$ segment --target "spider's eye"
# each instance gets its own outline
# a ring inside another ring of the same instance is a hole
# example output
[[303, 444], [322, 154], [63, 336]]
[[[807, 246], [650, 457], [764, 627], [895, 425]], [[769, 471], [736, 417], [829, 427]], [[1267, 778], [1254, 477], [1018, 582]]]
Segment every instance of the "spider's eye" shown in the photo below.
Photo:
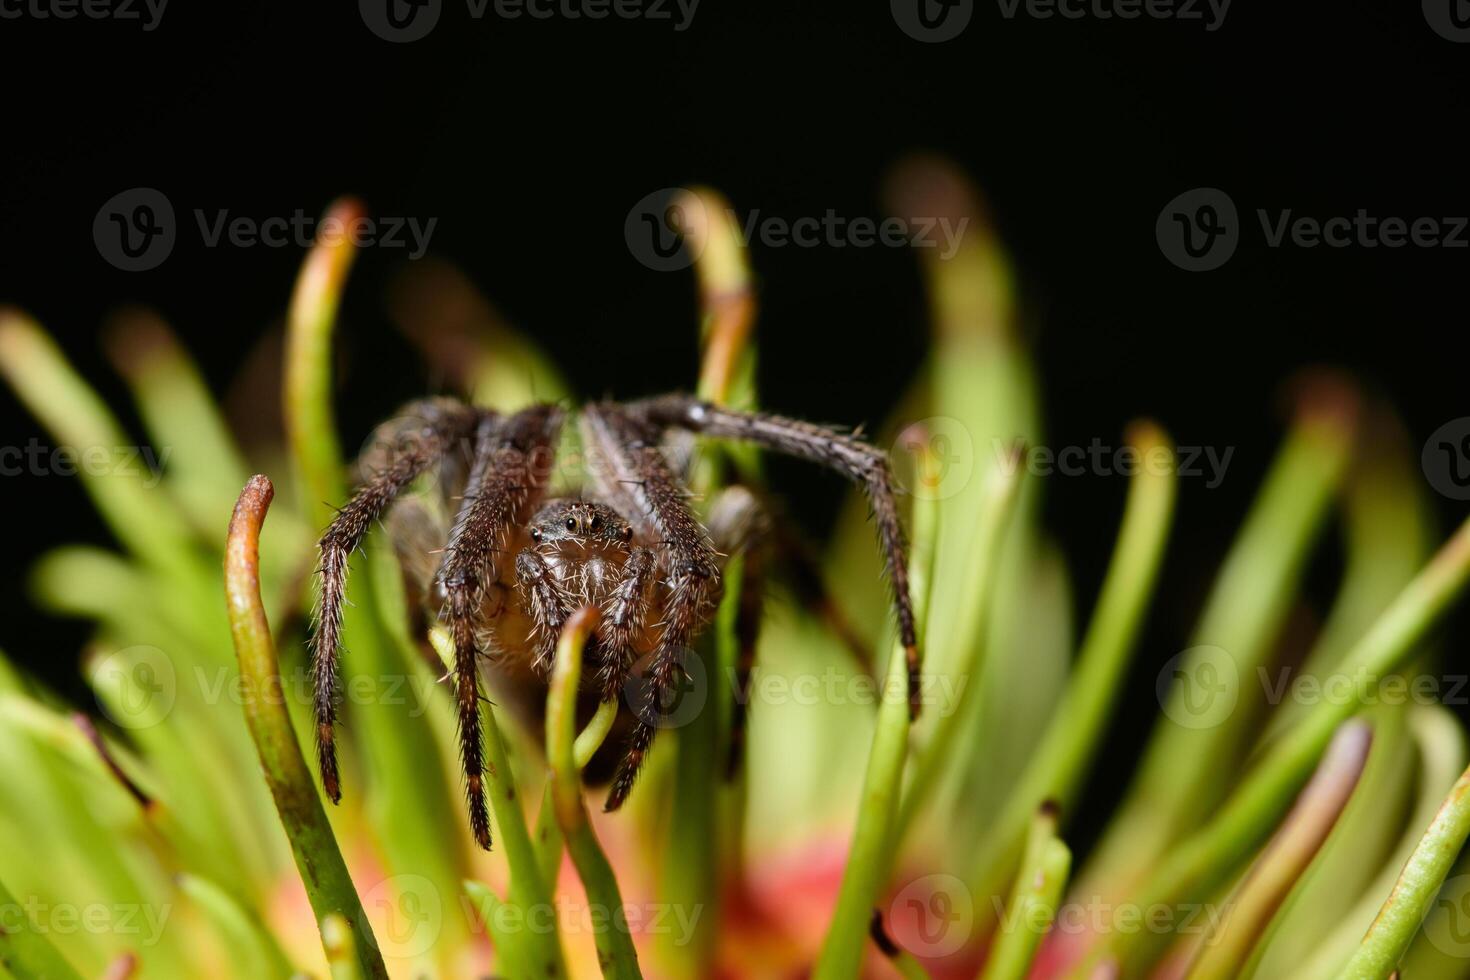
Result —
[[624, 541], [629, 541], [632, 539], [633, 533], [631, 526], [627, 526], [622, 529], [621, 536]]
[[567, 517], [565, 524], [567, 531], [575, 531], [577, 524], [575, 518]]
[[531, 531], [531, 538], [535, 541], [541, 541], [541, 530], [533, 528]]
[[601, 526], [601, 517], [593, 515], [590, 524], [590, 528], [593, 532], [599, 530]]

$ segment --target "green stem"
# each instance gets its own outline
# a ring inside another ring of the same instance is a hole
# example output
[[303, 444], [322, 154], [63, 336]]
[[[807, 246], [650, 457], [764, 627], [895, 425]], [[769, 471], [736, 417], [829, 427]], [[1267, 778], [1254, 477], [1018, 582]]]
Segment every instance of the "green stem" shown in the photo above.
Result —
[[[284, 386], [285, 418], [288, 440], [300, 479], [301, 504], [313, 527], [324, 528], [334, 516], [333, 507], [347, 496], [341, 465], [342, 455], [333, 417], [330, 369], [334, 328], [341, 293], [356, 254], [350, 235], [315, 241], [299, 274], [289, 307]], [[364, 207], [357, 201], [346, 197], [330, 205], [322, 226], [347, 227], [364, 217]]]
[[[1185, 677], [1202, 676], [1210, 666], [1217, 666], [1235, 693], [1267, 658], [1294, 599], [1305, 562], [1327, 514], [1351, 449], [1354, 415], [1352, 390], [1324, 383], [1307, 391], [1294, 425], [1220, 571], [1180, 669]], [[1115, 895], [1148, 874], [1178, 837], [1205, 817], [1224, 794], [1227, 775], [1255, 732], [1259, 701], [1242, 697], [1233, 712], [1215, 724], [1185, 725], [1174, 719], [1199, 719], [1188, 698], [1195, 690], [1183, 684], [1174, 686], [1122, 807], [1082, 877], [1084, 892]]]
[[615, 924], [622, 919], [623, 904], [615, 875], [590, 825], [582, 796], [580, 773], [575, 756], [576, 696], [580, 683], [583, 649], [587, 638], [596, 625], [598, 613], [594, 607], [583, 607], [568, 620], [559, 639], [548, 696], [546, 722], [547, 755], [550, 762], [555, 816], [567, 841], [567, 848], [581, 878], [590, 907], [603, 911], [607, 926], [596, 931], [594, 938], [604, 977], [614, 980], [641, 978], [636, 951], [628, 931]]
[[1027, 838], [1020, 872], [1014, 882], [1002, 928], [981, 975], [982, 980], [1023, 980], [1028, 975], [1039, 944], [1053, 922], [1071, 866], [1071, 851], [1057, 836], [1057, 811], [1054, 805], [1045, 802], [1033, 815]]
[[[973, 597], [967, 622], [961, 628], [968, 636], [983, 637], [1003, 548], [1022, 471], [1019, 465], [1002, 464], [990, 471], [966, 576], [968, 594]], [[934, 788], [946, 766], [952, 764], [959, 722], [965, 717], [962, 703], [940, 704], [929, 736], [915, 749], [911, 777], [903, 793], [902, 802], [894, 832], [900, 841]], [[956, 665], [955, 674], [971, 679], [960, 691], [968, 691], [978, 687], [974, 681], [983, 669], [984, 641], [969, 644], [968, 658]], [[919, 580], [926, 583], [933, 571], [926, 567]], [[916, 506], [916, 516], [936, 508]], [[923, 558], [916, 543], [915, 559]], [[922, 610], [916, 610], [916, 617], [923, 622]]]
[[12, 913], [6, 916], [5, 927], [0, 929], [0, 971], [19, 980], [81, 980], [81, 976], [46, 937], [44, 931], [38, 931], [23, 908], [0, 882], [0, 907]]
[[1064, 697], [997, 820], [987, 830], [979, 853], [977, 895], [995, 895], [1014, 866], [1016, 851], [1025, 835], [1028, 818], [1044, 800], [1055, 800], [1065, 810], [1074, 798], [1091, 758], [1101, 744], [1156, 581], [1172, 519], [1177, 483], [1172, 447], [1166, 433], [1146, 420], [1132, 425], [1127, 441], [1148, 464], [1138, 468], [1131, 482], [1117, 541], [1095, 610]]
[[[425, 717], [409, 717], [391, 698], [354, 698], [348, 721], [373, 791], [366, 811], [390, 873], [425, 876], [441, 894], [454, 893], [469, 869], [465, 835], [459, 830], [457, 796], [440, 768], [427, 762], [440, 758], [440, 748]], [[332, 341], [342, 290], [355, 253], [350, 236], [324, 234], [330, 228], [350, 228], [363, 217], [362, 205], [348, 198], [333, 203], [321, 225], [324, 232], [310, 249], [299, 274], [288, 313], [284, 391], [284, 418], [304, 511], [314, 531], [325, 529], [348, 494], [332, 409]], [[393, 640], [389, 619], [404, 613], [380, 605], [375, 581], [402, 575], [391, 550], [371, 538], [360, 559], [352, 560], [349, 577], [360, 581], [343, 616], [341, 655], [344, 676], [383, 685], [397, 682], [412, 672]], [[446, 917], [440, 943], [417, 958], [419, 970], [452, 970], [451, 949], [468, 939], [464, 916]]]
[[1310, 865], [1348, 803], [1366, 765], [1374, 731], [1366, 721], [1353, 720], [1339, 728], [1309, 784], [1302, 791], [1292, 809], [1227, 903], [1226, 918], [1219, 932], [1206, 937], [1189, 974], [1190, 980], [1225, 980], [1246, 975], [1251, 957], [1281, 906]]
[[[536, 824], [534, 838], [537, 857], [543, 880], [554, 889], [560, 865], [564, 839], [555, 817], [552, 781], [548, 779], [544, 788], [542, 801]], [[604, 741], [617, 717], [619, 701], [607, 701], [599, 704], [597, 710], [577, 738], [573, 747], [574, 761], [579, 771], [585, 768]]]
[[1375, 980], [1392, 973], [1420, 929], [1470, 832], [1470, 769], [1457, 781], [1405, 865], [1391, 892], [1357, 950], [1339, 975], [1339, 980]]
[[[61, 446], [70, 447], [73, 453], [106, 452], [112, 461], [121, 462], [117, 454], [128, 450], [133, 442], [123, 431], [99, 395], [77, 374], [56, 345], [33, 320], [13, 308], [0, 307], [0, 371], [20, 400], [46, 427]], [[162, 487], [148, 486], [143, 475], [130, 474], [121, 466], [78, 466], [79, 477], [108, 526], [125, 548], [153, 569], [164, 573], [179, 591], [186, 607], [200, 587], [201, 562], [196, 559], [196, 544], [187, 525]]]
[[[552, 883], [543, 877], [519, 801], [520, 797], [502, 734], [489, 701], [483, 700], [481, 706], [481, 724], [486, 752], [486, 792], [510, 870], [509, 901], [518, 907], [525, 918], [540, 910], [554, 910]], [[552, 978], [568, 976], [558, 932], [555, 928], [550, 930], [528, 929], [523, 931], [524, 940], [516, 955], [531, 963], [535, 976]], [[453, 669], [455, 654], [453, 642], [445, 629], [436, 626], [430, 633], [431, 644], [448, 671]]]
[[[1170, 904], [1218, 885], [1269, 833], [1313, 769], [1336, 729], [1360, 708], [1354, 699], [1328, 698], [1318, 703], [1304, 718], [1265, 751], [1262, 758], [1210, 820], [1174, 848], [1137, 895], [1139, 908]], [[1429, 630], [1461, 592], [1470, 576], [1470, 524], [1467, 520], [1344, 658], [1340, 668], [1345, 675], [1363, 679], [1366, 692], [1375, 691], [1378, 681], [1404, 666]], [[1092, 962], [1109, 950], [1118, 953], [1126, 970], [1148, 956], [1151, 937], [1114, 935], [1101, 942], [1086, 962]], [[1085, 965], [1074, 975], [1086, 976]]]
[[[367, 977], [387, 978], [387, 971], [295, 737], [283, 699], [257, 696], [243, 699], [246, 720], [311, 905], [319, 925], [335, 912], [344, 916], [353, 934], [360, 966]], [[274, 490], [266, 476], [253, 476], [240, 495], [232, 518], [225, 553], [225, 586], [231, 629], [245, 691], [261, 692], [281, 690], [277, 656], [260, 598], [258, 539]]]
[[362, 980], [364, 975], [360, 967], [360, 961], [356, 951], [357, 945], [352, 931], [346, 919], [341, 914], [333, 913], [322, 920], [321, 929], [327, 956], [331, 980]]
[[492, 890], [481, 882], [467, 880], [464, 884], [466, 893], [480, 919], [491, 933], [497, 958], [496, 965], [498, 972], [508, 977], [529, 976], [534, 972], [523, 962], [520, 936], [499, 916], [503, 904]]
[[[853, 837], [836, 906], [813, 976], [818, 980], [838, 980], [859, 974], [871, 923], [871, 912], [890, 873], [901, 830], [899, 809], [911, 724], [906, 653], [901, 643], [895, 643], [888, 664]], [[910, 565], [910, 589], [917, 623], [926, 622], [934, 546], [938, 536], [936, 500], [915, 497], [915, 533]], [[980, 527], [1000, 529], [1014, 499], [1015, 471], [1002, 466], [993, 471], [980, 516]], [[976, 584], [994, 582], [983, 570], [993, 556], [977, 556]], [[971, 601], [983, 607], [989, 603], [989, 583], [984, 592], [971, 595]], [[943, 718], [935, 733], [943, 737]], [[921, 643], [927, 643], [927, 628], [920, 636]]]

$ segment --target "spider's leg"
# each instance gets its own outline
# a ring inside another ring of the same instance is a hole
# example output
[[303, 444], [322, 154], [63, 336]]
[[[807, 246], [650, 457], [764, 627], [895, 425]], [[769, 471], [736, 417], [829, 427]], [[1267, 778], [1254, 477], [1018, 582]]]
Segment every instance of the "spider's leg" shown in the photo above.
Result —
[[632, 550], [624, 565], [619, 579], [604, 604], [604, 610], [599, 625], [599, 646], [603, 657], [598, 679], [604, 701], [613, 701], [618, 698], [636, 656], [633, 641], [644, 627], [649, 606], [648, 593], [657, 572], [657, 558], [652, 550], [640, 547]]
[[919, 658], [914, 617], [909, 591], [904, 539], [887, 459], [880, 450], [854, 437], [808, 422], [770, 414], [739, 412], [677, 393], [633, 403], [625, 409], [633, 417], [646, 421], [650, 428], [677, 428], [712, 437], [751, 442], [761, 447], [818, 463], [843, 474], [861, 485], [869, 498], [892, 590], [900, 637], [908, 659], [910, 711], [916, 716], [919, 706]]
[[743, 757], [750, 690], [750, 681], [764, 607], [768, 543], [771, 536], [771, 522], [767, 510], [749, 489], [736, 485], [723, 490], [711, 505], [709, 519], [710, 533], [725, 563], [738, 554], [744, 560], [733, 631], [737, 645], [729, 752], [726, 762], [726, 777], [731, 779], [738, 770]]
[[481, 615], [486, 587], [498, 577], [493, 564], [512, 527], [541, 494], [549, 475], [555, 439], [561, 423], [561, 411], [553, 406], [536, 406], [508, 418], [488, 417], [477, 428], [474, 461], [439, 573], [439, 583], [446, 598], [445, 609], [456, 651], [455, 673], [460, 747], [470, 821], [477, 843], [487, 850], [490, 845], [490, 830], [482, 777], [484, 767], [480, 720], [478, 664]]
[[481, 413], [471, 407], [445, 399], [431, 399], [408, 404], [395, 419], [379, 427], [374, 442], [379, 448], [394, 447], [360, 460], [360, 469], [367, 475], [349, 503], [340, 510], [319, 541], [319, 595], [310, 645], [319, 767], [326, 795], [335, 803], [341, 798], [334, 735], [337, 705], [337, 652], [340, 641], [343, 603], [350, 555], [359, 547], [369, 528], [410, 484], [472, 432]]
[[649, 667], [646, 699], [617, 770], [604, 809], [617, 809], [626, 798], [638, 774], [656, 730], [655, 720], [682, 676], [684, 652], [699, 627], [707, 620], [720, 579], [716, 551], [705, 529], [697, 521], [686, 503], [685, 492], [673, 475], [658, 443], [659, 430], [613, 403], [600, 403], [584, 409], [583, 426], [590, 452], [595, 452], [602, 463], [598, 477], [610, 500], [623, 502], [617, 509], [642, 530], [644, 539], [660, 542], [667, 587], [662, 630]]
[[517, 584], [524, 596], [526, 608], [531, 612], [535, 625], [536, 658], [533, 667], [544, 676], [549, 672], [557, 642], [563, 627], [573, 610], [573, 600], [560, 585], [544, 557], [532, 550], [523, 550], [516, 556], [515, 564]]

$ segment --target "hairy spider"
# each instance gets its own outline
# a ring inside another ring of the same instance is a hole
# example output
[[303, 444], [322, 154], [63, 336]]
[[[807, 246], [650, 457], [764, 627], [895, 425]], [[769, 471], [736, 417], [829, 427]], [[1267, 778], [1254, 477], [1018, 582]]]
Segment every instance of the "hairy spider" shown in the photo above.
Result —
[[[482, 657], [504, 675], [545, 679], [561, 627], [577, 607], [594, 604], [601, 612], [599, 629], [587, 648], [588, 684], [602, 701], [618, 699], [636, 663], [646, 662], [641, 698], [621, 751], [605, 808], [616, 809], [628, 796], [656, 731], [659, 712], [682, 679], [685, 651], [709, 619], [718, 600], [725, 558], [749, 549], [763, 525], [754, 494], [736, 485], [711, 503], [708, 529], [695, 518], [664, 442], [678, 432], [742, 441], [823, 464], [860, 483], [869, 497], [910, 669], [910, 705], [916, 710], [918, 662], [901, 527], [888, 464], [882, 452], [857, 438], [810, 423], [774, 415], [738, 412], [678, 394], [624, 404], [603, 402], [587, 405], [579, 415], [588, 482], [581, 497], [546, 498], [564, 411], [541, 404], [508, 416], [443, 397], [415, 402], [379, 430], [376, 445], [394, 447], [390, 452], [368, 451], [359, 462], [362, 484], [320, 538], [319, 601], [311, 644], [319, 763], [325, 791], [334, 802], [341, 799], [334, 738], [337, 703], [337, 654], [349, 557], [376, 519], [387, 516], [409, 579], [419, 579], [421, 599], [438, 607], [455, 646], [454, 683], [461, 755], [470, 820], [478, 844], [490, 847], [479, 710]], [[429, 507], [404, 491], [432, 470], [440, 476], [439, 501], [452, 520], [436, 520]], [[752, 648], [756, 605], [744, 615], [745, 648]], [[402, 541], [436, 537], [434, 544], [404, 548]]]

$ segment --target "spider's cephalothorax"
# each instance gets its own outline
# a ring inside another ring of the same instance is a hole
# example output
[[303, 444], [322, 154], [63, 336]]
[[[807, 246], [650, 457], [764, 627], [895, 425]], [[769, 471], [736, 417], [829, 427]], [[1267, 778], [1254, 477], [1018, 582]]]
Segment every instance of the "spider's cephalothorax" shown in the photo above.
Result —
[[[371, 525], [397, 503], [394, 517], [440, 539], [422, 547], [399, 548], [410, 578], [414, 566], [426, 569], [418, 592], [437, 607], [455, 645], [454, 684], [470, 818], [477, 842], [489, 847], [479, 712], [480, 659], [488, 655], [503, 672], [544, 676], [551, 664], [560, 630], [579, 606], [595, 605], [601, 613], [597, 633], [587, 651], [591, 689], [604, 701], [620, 698], [635, 663], [644, 663], [639, 697], [605, 806], [614, 810], [627, 797], [657, 728], [659, 709], [683, 677], [684, 653], [710, 618], [721, 591], [721, 572], [727, 556], [749, 550], [765, 526], [751, 492], [734, 486], [710, 503], [706, 525], [696, 519], [662, 444], [674, 430], [748, 442], [826, 465], [859, 482], [869, 496], [897, 611], [899, 634], [909, 656], [911, 705], [916, 707], [918, 661], [900, 523], [887, 461], [879, 451], [857, 438], [813, 424], [772, 415], [736, 412], [678, 394], [626, 404], [597, 402], [579, 413], [583, 447], [592, 465], [580, 498], [545, 499], [564, 412], [544, 404], [508, 416], [444, 398], [416, 402], [378, 432], [392, 452], [368, 452], [360, 462], [363, 483], [320, 539], [320, 600], [312, 644], [319, 763], [325, 788], [334, 802], [340, 795], [334, 740], [337, 695], [336, 660], [348, 558]], [[455, 511], [452, 523], [441, 527], [402, 492], [437, 467], [444, 501]], [[759, 588], [742, 589], [742, 684], [753, 652]]]

